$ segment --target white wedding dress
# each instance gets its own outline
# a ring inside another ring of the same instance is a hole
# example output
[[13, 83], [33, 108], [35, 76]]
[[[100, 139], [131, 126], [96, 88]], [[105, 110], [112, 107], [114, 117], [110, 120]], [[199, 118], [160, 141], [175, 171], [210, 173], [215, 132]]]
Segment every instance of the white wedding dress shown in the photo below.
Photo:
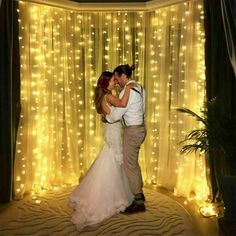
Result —
[[72, 221], [77, 227], [77, 229], [81, 229], [88, 225], [92, 225], [100, 223], [102, 221], [123, 210], [132, 203], [134, 197], [130, 189], [127, 177], [124, 171], [123, 164], [123, 155], [121, 133], [121, 122], [117, 122], [112, 124], [107, 123], [105, 124], [104, 133], [105, 144], [97, 157], [84, 177], [79, 185], [74, 190], [69, 197], [69, 206], [75, 209], [75, 210], [72, 216]]

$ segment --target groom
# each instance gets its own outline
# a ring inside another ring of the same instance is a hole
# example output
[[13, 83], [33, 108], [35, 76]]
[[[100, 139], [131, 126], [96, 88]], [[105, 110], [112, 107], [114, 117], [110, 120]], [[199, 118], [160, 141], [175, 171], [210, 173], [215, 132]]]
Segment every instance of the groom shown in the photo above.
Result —
[[131, 205], [125, 209], [125, 213], [133, 213], [138, 212], [145, 211], [145, 207], [144, 203], [145, 199], [142, 189], [143, 183], [141, 171], [138, 161], [138, 157], [141, 144], [143, 143], [146, 135], [146, 129], [144, 123], [145, 101], [145, 91], [136, 81], [131, 78], [132, 74], [132, 70], [134, 70], [134, 66], [130, 67], [129, 65], [121, 65], [116, 67], [113, 73], [115, 78], [123, 89], [119, 95], [121, 99], [123, 95], [125, 90], [126, 85], [130, 83], [135, 83], [135, 86], [131, 89], [127, 106], [124, 108], [115, 107], [110, 114], [106, 115], [106, 120], [112, 123], [118, 120], [123, 119], [124, 129], [123, 152], [124, 156], [124, 168], [129, 181], [130, 188], [135, 197], [135, 199]]

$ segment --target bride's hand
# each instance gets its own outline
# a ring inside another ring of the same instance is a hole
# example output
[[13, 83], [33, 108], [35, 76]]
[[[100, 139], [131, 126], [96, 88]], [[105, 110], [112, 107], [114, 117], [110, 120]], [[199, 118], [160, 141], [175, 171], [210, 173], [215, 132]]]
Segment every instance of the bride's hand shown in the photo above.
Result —
[[130, 89], [136, 86], [137, 85], [133, 82], [129, 83], [126, 87], [128, 89]]
[[102, 122], [107, 123], [106, 117], [105, 114], [103, 114], [102, 112], [101, 117]]

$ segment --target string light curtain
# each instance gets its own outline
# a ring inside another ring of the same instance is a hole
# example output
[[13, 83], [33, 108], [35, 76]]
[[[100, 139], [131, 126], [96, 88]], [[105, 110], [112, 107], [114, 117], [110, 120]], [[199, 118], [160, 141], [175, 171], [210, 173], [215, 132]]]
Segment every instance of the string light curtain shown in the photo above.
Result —
[[93, 103], [94, 89], [97, 80], [102, 71], [107, 70], [112, 71], [117, 65], [127, 63], [136, 65], [136, 69], [133, 77], [145, 87], [147, 92], [147, 102], [146, 123], [148, 132], [146, 140], [141, 150], [140, 162], [145, 182], [174, 189], [176, 194], [188, 197], [192, 190], [202, 198], [207, 198], [208, 188], [206, 182], [204, 157], [198, 155], [190, 157], [179, 155], [179, 142], [187, 131], [196, 125], [191, 119], [177, 113], [175, 108], [185, 106], [198, 112], [203, 104], [205, 95], [203, 9], [201, 0], [183, 3], [147, 12], [98, 12], [88, 13], [55, 8], [43, 5], [24, 2], [20, 1], [19, 8], [21, 71], [21, 93], [22, 109], [18, 134], [15, 163], [15, 198], [21, 198], [26, 193], [34, 191], [39, 192], [45, 189], [57, 188], [66, 185], [77, 184], [80, 177], [84, 175], [97, 155], [103, 143], [103, 125], [96, 111]]
[[146, 156], [151, 158], [148, 163], [148, 181], [150, 182], [169, 189], [174, 189], [175, 195], [188, 197], [190, 192], [194, 191], [198, 200], [207, 198], [209, 191], [205, 178], [205, 164], [204, 157], [199, 154], [181, 155], [179, 153], [180, 148], [179, 141], [184, 139], [187, 131], [197, 128], [197, 124], [192, 120], [187, 117], [177, 113], [176, 107], [187, 107], [199, 113], [204, 101], [205, 93], [205, 76], [204, 53], [203, 7], [200, 1], [194, 1], [159, 9], [154, 12], [150, 13], [150, 28], [149, 30], [151, 37], [147, 37], [147, 63], [149, 70], [145, 82], [149, 97], [147, 107], [149, 135], [145, 147]]

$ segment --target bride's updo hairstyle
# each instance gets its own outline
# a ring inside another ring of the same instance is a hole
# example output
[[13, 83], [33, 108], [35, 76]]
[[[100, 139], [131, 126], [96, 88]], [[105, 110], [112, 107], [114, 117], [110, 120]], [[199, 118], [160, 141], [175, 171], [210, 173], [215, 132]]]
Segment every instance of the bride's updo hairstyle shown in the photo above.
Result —
[[109, 81], [110, 81], [113, 75], [113, 73], [108, 71], [103, 71], [98, 80], [97, 85], [95, 88], [95, 92], [94, 99], [95, 105], [97, 112], [97, 113], [101, 114], [102, 112], [102, 105], [101, 107], [102, 100], [105, 94], [108, 93], [112, 93], [107, 89], [109, 85]]
[[135, 67], [134, 65], [130, 66], [128, 65], [130, 64], [125, 64], [127, 65], [120, 65], [114, 69], [113, 73], [117, 72], [117, 73], [119, 77], [123, 74], [127, 75], [127, 78], [130, 78], [132, 76], [132, 72], [135, 68]]

